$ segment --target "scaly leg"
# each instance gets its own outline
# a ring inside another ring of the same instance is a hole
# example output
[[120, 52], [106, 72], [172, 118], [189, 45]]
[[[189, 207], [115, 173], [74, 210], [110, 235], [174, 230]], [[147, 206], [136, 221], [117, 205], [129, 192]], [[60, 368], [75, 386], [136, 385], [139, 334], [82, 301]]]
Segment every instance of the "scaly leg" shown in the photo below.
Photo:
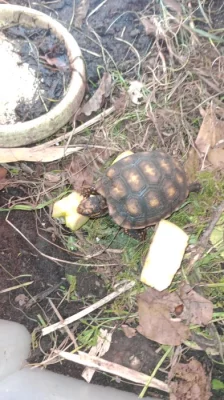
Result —
[[131, 237], [135, 239], [140, 241], [144, 241], [145, 240], [147, 231], [146, 228], [142, 228], [144, 229], [124, 229], [124, 232]]

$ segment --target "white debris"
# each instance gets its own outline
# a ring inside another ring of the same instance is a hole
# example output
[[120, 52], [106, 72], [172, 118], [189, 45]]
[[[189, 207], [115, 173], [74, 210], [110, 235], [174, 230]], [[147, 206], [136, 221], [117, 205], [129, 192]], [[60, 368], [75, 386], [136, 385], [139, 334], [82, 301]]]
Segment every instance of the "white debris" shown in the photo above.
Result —
[[130, 86], [128, 90], [128, 93], [132, 102], [135, 104], [141, 104], [143, 97], [142, 90], [144, 86], [140, 81], [134, 80], [135, 81], [130, 81]]
[[35, 76], [34, 72], [27, 63], [23, 63], [20, 56], [15, 51], [13, 44], [8, 40], [4, 34], [0, 32], [0, 61], [1, 59], [0, 68], [0, 124], [15, 123], [16, 119], [15, 108], [22, 99], [27, 103], [33, 104], [32, 102], [38, 87], [38, 81]]

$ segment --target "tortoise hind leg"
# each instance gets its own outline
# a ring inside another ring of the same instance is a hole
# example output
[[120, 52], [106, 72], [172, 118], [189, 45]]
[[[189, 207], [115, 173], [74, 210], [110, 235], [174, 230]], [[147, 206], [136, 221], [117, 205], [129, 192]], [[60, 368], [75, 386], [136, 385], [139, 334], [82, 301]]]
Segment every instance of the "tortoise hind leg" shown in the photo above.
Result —
[[189, 192], [194, 192], [199, 193], [201, 190], [201, 184], [198, 182], [194, 182], [190, 184], [189, 183], [188, 188]]
[[147, 230], [144, 228], [142, 229], [124, 229], [124, 232], [129, 236], [135, 239], [140, 241], [144, 241], [146, 237]]

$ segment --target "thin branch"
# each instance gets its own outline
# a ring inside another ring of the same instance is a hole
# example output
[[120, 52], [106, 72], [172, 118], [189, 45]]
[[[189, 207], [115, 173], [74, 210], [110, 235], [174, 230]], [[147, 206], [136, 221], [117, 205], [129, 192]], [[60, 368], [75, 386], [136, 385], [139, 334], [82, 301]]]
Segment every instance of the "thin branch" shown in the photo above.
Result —
[[126, 282], [123, 286], [119, 287], [118, 288], [118, 289], [105, 297], [92, 305], [74, 315], [67, 318], [62, 322], [58, 322], [48, 327], [42, 329], [42, 335], [44, 336], [58, 329], [60, 329], [82, 318], [92, 312], [101, 307], [105, 304], [111, 301], [121, 294], [133, 288], [136, 282], [132, 281], [130, 282]]
[[[58, 354], [61, 357], [67, 360], [102, 371], [108, 373], [112, 374], [136, 383], [144, 385], [149, 381], [150, 376], [140, 372], [136, 371], [115, 363], [105, 360], [101, 358], [89, 355], [83, 352], [79, 352], [78, 354], [72, 354], [67, 352], [55, 350], [54, 353]], [[169, 392], [169, 388], [167, 384], [155, 378], [152, 378], [149, 386], [158, 389], [165, 392]]]
[[[66, 327], [65, 325], [65, 329], [68, 335], [73, 343], [75, 348], [79, 347], [78, 346], [75, 338], [73, 334], [67, 325]], [[63, 319], [61, 315], [51, 299], [48, 299], [50, 304], [54, 311], [57, 316], [62, 323], [63, 323]]]
[[206, 230], [204, 232], [198, 244], [193, 251], [194, 251], [194, 255], [191, 260], [187, 268], [187, 272], [189, 275], [189, 272], [193, 269], [195, 264], [202, 256], [205, 251], [205, 250], [208, 245], [209, 239], [211, 234], [217, 223], [220, 218], [221, 215], [224, 211], [224, 201], [222, 201], [222, 202], [216, 210], [212, 219]]

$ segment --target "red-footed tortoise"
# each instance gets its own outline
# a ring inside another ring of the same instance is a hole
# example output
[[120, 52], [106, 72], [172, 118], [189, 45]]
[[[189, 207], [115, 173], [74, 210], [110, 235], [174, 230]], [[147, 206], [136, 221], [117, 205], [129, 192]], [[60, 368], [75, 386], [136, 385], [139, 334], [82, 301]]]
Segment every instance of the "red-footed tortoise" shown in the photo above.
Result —
[[145, 234], [145, 228], [158, 222], [163, 219], [168, 217], [184, 203], [190, 191], [196, 191], [200, 189], [198, 184], [188, 185], [186, 174], [183, 166], [169, 155], [159, 151], [152, 151], [150, 152], [139, 152], [128, 156], [118, 161], [110, 166], [103, 177], [96, 183], [95, 187], [84, 187], [82, 193], [86, 198], [82, 200], [78, 208], [79, 213], [92, 218], [104, 215], [108, 212], [112, 219], [130, 235], [135, 237], [144, 238]]

